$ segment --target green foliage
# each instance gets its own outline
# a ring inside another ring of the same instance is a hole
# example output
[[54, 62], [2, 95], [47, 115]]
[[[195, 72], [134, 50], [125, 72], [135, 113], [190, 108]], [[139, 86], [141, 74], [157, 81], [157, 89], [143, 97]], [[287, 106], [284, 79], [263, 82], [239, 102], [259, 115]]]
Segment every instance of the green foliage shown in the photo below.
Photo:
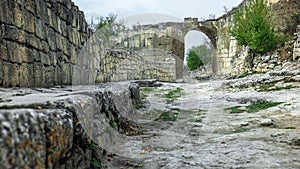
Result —
[[177, 112], [173, 112], [169, 111], [167, 112], [163, 112], [160, 116], [159, 118], [155, 119], [155, 121], [176, 121], [178, 117], [178, 113]]
[[177, 98], [181, 97], [181, 96], [183, 93], [183, 89], [179, 88], [177, 88], [175, 89], [170, 91], [166, 94], [165, 95], [166, 100], [167, 98], [166, 103], [166, 104], [170, 104], [174, 102]]
[[269, 108], [274, 107], [280, 104], [282, 104], [282, 102], [273, 102], [265, 101], [262, 101], [258, 102], [254, 104], [252, 104], [246, 107], [247, 108], [247, 112], [250, 113], [257, 112], [261, 110], [264, 110]]
[[272, 22], [270, 9], [264, 1], [265, 0], [250, 0], [249, 5], [242, 10], [238, 10], [234, 16], [233, 26], [231, 28], [229, 32], [238, 42], [239, 45], [244, 45], [249, 47], [252, 52], [258, 54], [262, 54], [274, 48], [277, 42], [277, 35], [274, 28], [274, 24]]
[[95, 158], [91, 158], [90, 161], [91, 166], [95, 168], [100, 168], [101, 167], [101, 163], [96, 159]]
[[110, 44], [110, 37], [119, 35], [118, 34], [118, 33], [126, 29], [126, 28], [123, 22], [121, 21], [117, 21], [117, 15], [113, 14], [109, 14], [109, 16], [105, 17], [101, 16], [97, 18], [98, 22], [96, 25], [92, 25], [92, 29], [94, 29], [95, 30], [98, 37], [103, 40], [106, 45], [108, 46], [112, 46], [114, 44]]
[[187, 65], [189, 69], [190, 70], [194, 70], [198, 69], [202, 64], [203, 66], [203, 63], [200, 57], [195, 50], [190, 50], [188, 53], [187, 61]]
[[274, 107], [283, 103], [284, 102], [271, 102], [263, 100], [261, 101], [260, 101], [256, 103], [246, 106], [245, 108], [240, 106], [236, 106], [228, 108], [225, 108], [225, 110], [229, 110], [231, 114], [241, 113], [245, 112], [252, 113], [257, 112], [261, 110], [264, 110], [269, 108]]
[[204, 65], [211, 63], [211, 49], [208, 48], [207, 45], [199, 45], [201, 46], [194, 47], [193, 46], [191, 50], [195, 51], [196, 53], [200, 58]]

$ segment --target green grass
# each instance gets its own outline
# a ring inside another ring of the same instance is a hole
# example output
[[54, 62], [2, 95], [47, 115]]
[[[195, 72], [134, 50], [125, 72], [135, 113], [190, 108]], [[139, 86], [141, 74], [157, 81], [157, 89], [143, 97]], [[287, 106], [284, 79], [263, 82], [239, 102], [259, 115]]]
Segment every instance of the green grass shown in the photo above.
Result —
[[171, 90], [166, 94], [164, 96], [166, 99], [166, 104], [170, 104], [172, 103], [177, 99], [183, 94], [183, 89], [179, 88], [175, 88], [177, 89]]
[[279, 87], [280, 86], [275, 86], [275, 83], [271, 83], [269, 84], [265, 84], [260, 86], [258, 90], [259, 92], [263, 92], [274, 91], [286, 90], [294, 88], [299, 88], [296, 86], [290, 85]]
[[245, 109], [241, 109], [241, 106], [233, 106], [235, 107], [225, 108], [225, 110], [230, 110], [230, 114], [235, 114], [242, 113], [246, 111]]
[[260, 101], [254, 104], [252, 104], [248, 106], [246, 106], [247, 112], [250, 113], [258, 112], [258, 111], [267, 109], [273, 107], [274, 107], [283, 103], [284, 102], [274, 102], [264, 101]]
[[193, 121], [197, 123], [202, 123], [203, 119], [202, 118], [198, 118]]
[[141, 92], [142, 91], [146, 93], [154, 92], [156, 89], [157, 88], [146, 87], [145, 88], [141, 88]]
[[176, 121], [178, 117], [178, 113], [173, 112], [169, 111], [168, 112], [164, 112], [156, 119], [154, 120], [157, 121]]
[[230, 111], [231, 114], [243, 113], [244, 112], [253, 113], [257, 112], [261, 110], [264, 110], [269, 108], [274, 107], [283, 103], [284, 102], [271, 102], [263, 100], [261, 101], [260, 101], [256, 103], [249, 105], [244, 108], [241, 107], [243, 106], [236, 106], [223, 109], [229, 111]]

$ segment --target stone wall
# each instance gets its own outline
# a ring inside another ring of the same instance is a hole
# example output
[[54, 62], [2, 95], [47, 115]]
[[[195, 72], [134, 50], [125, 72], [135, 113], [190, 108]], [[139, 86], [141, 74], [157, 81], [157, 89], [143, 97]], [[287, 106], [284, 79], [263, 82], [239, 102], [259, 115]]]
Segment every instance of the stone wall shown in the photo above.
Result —
[[[167, 81], [171, 82], [176, 80], [175, 67], [175, 58], [169, 58], [169, 60], [165, 61], [156, 60], [156, 61], [151, 60], [147, 60], [147, 57], [141, 53], [135, 52], [131, 52], [127, 50], [110, 50], [105, 56], [102, 60], [100, 64], [99, 82], [123, 81], [128, 80], [151, 79], [157, 79], [161, 81]], [[146, 53], [148, 52], [143, 52]]]
[[70, 0], [1, 0], [0, 5], [0, 86], [7, 87], [16, 87], [14, 86], [26, 87], [51, 86], [72, 83], [72, 70], [74, 65], [81, 66], [78, 62], [78, 54], [83, 45], [89, 37], [90, 33], [85, 20], [83, 12], [79, 11], [78, 7]]
[[[146, 74], [141, 76], [149, 77], [149, 75], [152, 77], [156, 77], [160, 80], [169, 81], [168, 79], [172, 79], [171, 81], [174, 81], [174, 79], [181, 79], [183, 76], [182, 72], [183, 68], [184, 52], [184, 39], [182, 30], [183, 28], [183, 23], [179, 23], [167, 22], [168, 23], [163, 23], [151, 25], [146, 25], [136, 26], [132, 29], [128, 31], [122, 32], [116, 37], [111, 37], [111, 41], [114, 45], [113, 48], [117, 48], [126, 49], [131, 51], [135, 51], [147, 64], [144, 64]], [[173, 63], [168, 63], [174, 59], [175, 59], [175, 69], [172, 68]], [[153, 71], [147, 71], [155, 69]]]

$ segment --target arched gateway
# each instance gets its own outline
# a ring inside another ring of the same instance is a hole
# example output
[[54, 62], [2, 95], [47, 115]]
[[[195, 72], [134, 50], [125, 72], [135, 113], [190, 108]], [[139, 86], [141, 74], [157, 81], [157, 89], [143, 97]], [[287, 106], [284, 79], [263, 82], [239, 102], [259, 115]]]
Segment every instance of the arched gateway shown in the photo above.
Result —
[[[156, 62], [157, 63], [167, 62], [173, 59], [175, 62], [175, 70], [174, 74], [175, 79], [183, 79], [183, 67], [185, 44], [184, 39], [187, 33], [192, 30], [197, 30], [202, 32], [207, 35], [213, 44], [214, 48], [217, 48], [216, 39], [217, 41], [217, 29], [213, 26], [214, 24], [212, 20], [211, 21], [199, 22], [197, 18], [185, 18], [183, 22], [170, 22], [162, 23], [151, 25], [146, 25], [134, 26], [132, 30], [120, 33], [117, 37], [112, 38], [112, 41], [116, 44], [115, 48], [128, 49], [135, 52], [144, 59], [152, 63]], [[215, 67], [213, 70], [217, 70]]]

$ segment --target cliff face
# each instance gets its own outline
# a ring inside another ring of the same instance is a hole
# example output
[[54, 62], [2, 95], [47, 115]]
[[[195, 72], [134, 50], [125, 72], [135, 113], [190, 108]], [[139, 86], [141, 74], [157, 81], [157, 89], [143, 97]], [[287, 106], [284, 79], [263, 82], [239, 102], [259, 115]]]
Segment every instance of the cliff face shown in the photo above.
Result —
[[[134, 114], [134, 105], [139, 98], [138, 85], [127, 82], [93, 86], [88, 86], [68, 87], [60, 89], [43, 89], [35, 90], [7, 89], [2, 93], [0, 103], [0, 147], [1, 151], [0, 168], [50, 168], [97, 168], [105, 158], [106, 152], [112, 144], [121, 140], [118, 133], [128, 133], [132, 132], [129, 124], [128, 118], [132, 118]], [[39, 98], [38, 102], [35, 98]]]

